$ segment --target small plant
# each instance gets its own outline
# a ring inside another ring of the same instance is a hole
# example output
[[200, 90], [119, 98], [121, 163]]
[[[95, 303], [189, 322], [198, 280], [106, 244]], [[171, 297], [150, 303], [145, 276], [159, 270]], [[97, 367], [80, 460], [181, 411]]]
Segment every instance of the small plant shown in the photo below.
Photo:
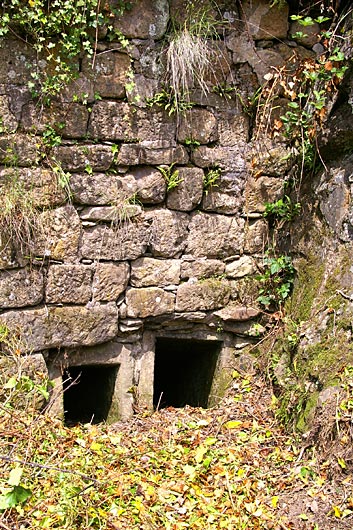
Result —
[[293, 285], [295, 272], [292, 262], [292, 260], [289, 256], [283, 255], [277, 257], [273, 256], [272, 257], [267, 253], [263, 261], [263, 273], [255, 278], [260, 282], [261, 286], [257, 300], [267, 309], [272, 308], [281, 308], [282, 304], [288, 297], [291, 291]]
[[213, 92], [221, 97], [229, 100], [231, 99], [233, 94], [236, 92], [236, 88], [227, 84], [228, 83], [223, 83], [213, 86], [212, 91]]
[[194, 139], [195, 138], [189, 137], [191, 138], [186, 138], [183, 143], [187, 146], [192, 148], [192, 149], [200, 146], [201, 145], [199, 141]]
[[280, 222], [282, 221], [286, 221], [290, 222], [299, 214], [301, 209], [301, 205], [299, 202], [293, 203], [291, 199], [287, 194], [284, 197], [272, 203], [265, 203], [265, 208], [264, 217], [268, 217], [271, 222], [276, 221]]
[[192, 102], [188, 101], [184, 94], [180, 93], [176, 96], [174, 92], [171, 90], [162, 89], [162, 91], [157, 93], [153, 96], [149, 98], [146, 98], [146, 102], [147, 106], [151, 107], [155, 105], [164, 109], [168, 114], [170, 116], [174, 114], [183, 113], [192, 108], [194, 104]]
[[62, 123], [55, 124], [55, 129], [54, 127], [50, 125], [46, 125], [42, 134], [42, 143], [44, 147], [50, 149], [57, 146], [61, 145], [62, 141], [61, 135], [58, 133], [56, 129], [62, 130], [65, 126], [65, 124], [61, 122]]
[[171, 191], [176, 188], [182, 181], [183, 183], [183, 179], [179, 178], [179, 171], [177, 170], [173, 170], [175, 163], [174, 163], [169, 166], [158, 166], [159, 171], [161, 172], [167, 184], [167, 192]]
[[211, 168], [205, 173], [203, 181], [203, 186], [206, 196], [210, 190], [215, 187], [218, 187], [217, 181], [220, 179], [221, 173], [221, 169], [218, 167], [213, 167], [215, 168]]

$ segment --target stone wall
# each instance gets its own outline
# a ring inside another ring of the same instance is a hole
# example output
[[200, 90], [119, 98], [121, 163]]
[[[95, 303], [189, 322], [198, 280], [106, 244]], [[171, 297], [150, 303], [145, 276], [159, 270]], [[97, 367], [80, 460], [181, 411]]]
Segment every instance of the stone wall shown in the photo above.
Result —
[[[288, 150], [281, 138], [271, 139], [270, 135], [254, 136], [251, 99], [272, 70], [299, 58], [316, 56], [309, 45], [289, 40], [288, 8], [269, 7], [267, 0], [243, 0], [240, 13], [233, 2], [218, 2], [220, 26], [218, 39], [210, 40], [213, 67], [204, 75], [208, 94], [195, 84], [188, 97], [194, 106], [184, 112], [171, 114], [161, 106], [147, 104], [166, 84], [165, 56], [170, 36], [168, 30], [171, 17], [183, 17], [186, 3], [179, 0], [136, 0], [124, 16], [113, 23], [130, 41], [124, 48], [119, 41], [107, 42], [103, 32], [92, 69], [85, 58], [78, 58], [80, 75], [49, 107], [32, 98], [27, 85], [32, 68], [46, 68], [30, 47], [17, 39], [7, 41], [0, 49], [0, 110], [2, 119], [0, 143], [0, 186], [5, 196], [9, 181], [22, 187], [36, 212], [29, 230], [35, 233], [31, 242], [3, 238], [0, 260], [0, 321], [21, 332], [29, 351], [43, 354], [60, 391], [62, 368], [72, 365], [113, 363], [120, 366], [116, 387], [113, 419], [132, 415], [133, 394], [128, 390], [136, 386], [140, 400], [151, 408], [153, 385], [153, 359], [156, 336], [195, 338], [224, 341], [212, 400], [220, 396], [229, 372], [236, 366], [244, 347], [255, 342], [253, 323], [262, 322], [255, 277], [267, 243], [268, 227], [263, 217], [264, 203], [275, 200], [282, 195], [282, 179], [288, 170]], [[43, 137], [50, 129], [61, 135], [61, 142], [43, 143]], [[204, 183], [211, 169], [220, 176], [210, 188]], [[169, 192], [166, 176], [177, 177], [178, 185]], [[66, 186], [62, 184], [63, 175], [70, 178]], [[53, 407], [61, 410], [58, 398]]]

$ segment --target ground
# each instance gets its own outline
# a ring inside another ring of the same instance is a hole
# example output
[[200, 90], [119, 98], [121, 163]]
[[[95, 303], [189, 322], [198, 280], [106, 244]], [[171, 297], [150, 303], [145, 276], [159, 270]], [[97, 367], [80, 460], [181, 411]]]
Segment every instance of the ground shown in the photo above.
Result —
[[[351, 529], [353, 525], [352, 462], [336, 456], [332, 451], [324, 455], [312, 449], [310, 437], [299, 439], [285, 432], [276, 419], [271, 389], [265, 380], [255, 372], [250, 374], [234, 372], [234, 379], [228, 393], [219, 406], [209, 409], [187, 407], [178, 409], [168, 408], [150, 414], [141, 409], [131, 421], [112, 425], [87, 425], [68, 428], [44, 415], [27, 417], [5, 407], [0, 407], [0, 454], [5, 464], [0, 473], [0, 506], [11, 505], [0, 513], [0, 529], [48, 528], [84, 529], [89, 528], [158, 530], [201, 529], [275, 529], [318, 530]], [[341, 436], [339, 443], [344, 445], [349, 440]], [[21, 491], [15, 488], [22, 488], [29, 493], [21, 497]]]

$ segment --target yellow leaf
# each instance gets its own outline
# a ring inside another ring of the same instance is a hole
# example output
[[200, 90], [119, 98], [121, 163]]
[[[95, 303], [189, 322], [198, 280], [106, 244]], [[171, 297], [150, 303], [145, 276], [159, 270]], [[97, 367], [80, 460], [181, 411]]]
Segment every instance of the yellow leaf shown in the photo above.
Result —
[[196, 473], [196, 471], [195, 467], [191, 466], [187, 464], [188, 465], [183, 466], [183, 470], [186, 475], [190, 475], [190, 476]]
[[207, 451], [208, 450], [206, 446], [200, 445], [196, 450], [195, 455], [195, 459], [197, 463], [201, 463], [205, 454]]
[[101, 447], [101, 444], [100, 444], [96, 442], [92, 442], [90, 446], [90, 449], [93, 451], [98, 451], [96, 452], [100, 451]]
[[340, 518], [342, 514], [338, 506], [333, 506], [333, 509], [332, 507], [335, 517]]
[[345, 462], [344, 459], [343, 459], [339, 457], [337, 459], [338, 463], [342, 469], [346, 469], [346, 467], [347, 467]]
[[299, 517], [300, 519], [306, 521], [308, 520], [308, 516], [305, 514], [300, 514]]
[[231, 429], [237, 428], [242, 425], [242, 421], [228, 421], [225, 425], [226, 428]]
[[277, 496], [273, 496], [271, 499], [271, 503], [274, 509], [275, 508], [276, 508], [278, 503], [279, 497]]

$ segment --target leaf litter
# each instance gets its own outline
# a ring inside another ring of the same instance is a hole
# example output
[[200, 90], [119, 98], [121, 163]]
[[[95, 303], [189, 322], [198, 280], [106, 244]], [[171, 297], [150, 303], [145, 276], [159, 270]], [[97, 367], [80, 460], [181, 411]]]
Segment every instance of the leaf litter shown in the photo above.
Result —
[[271, 389], [260, 375], [235, 372], [232, 386], [219, 406], [208, 409], [187, 407], [178, 409], [170, 407], [150, 414], [142, 410], [128, 422], [120, 422], [113, 425], [80, 425], [70, 428], [45, 414], [40, 415], [29, 409], [22, 413], [10, 407], [0, 407], [0, 457], [3, 464], [0, 469], [0, 529], [66, 529], [148, 530], [217, 529], [252, 530], [273, 529], [318, 530], [351, 529], [353, 525], [352, 463], [340, 457], [339, 474], [333, 473], [330, 461], [321, 459], [317, 451], [302, 448], [300, 439], [286, 433], [278, 423], [271, 405]]

